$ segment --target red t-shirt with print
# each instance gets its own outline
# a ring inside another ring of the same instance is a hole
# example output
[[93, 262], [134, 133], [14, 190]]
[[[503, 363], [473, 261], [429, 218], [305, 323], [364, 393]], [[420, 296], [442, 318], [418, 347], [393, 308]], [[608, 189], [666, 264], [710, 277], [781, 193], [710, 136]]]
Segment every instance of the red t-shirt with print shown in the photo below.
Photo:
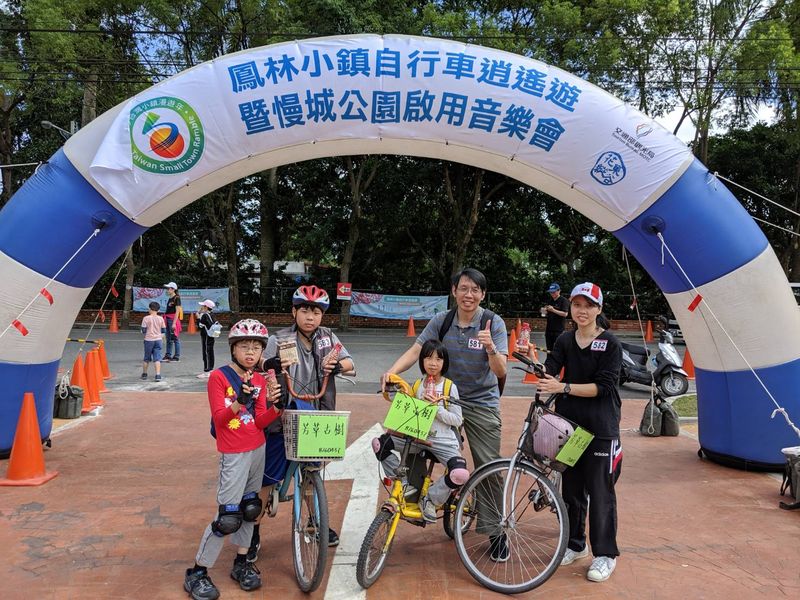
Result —
[[217, 451], [224, 453], [240, 453], [253, 450], [264, 444], [265, 440], [263, 429], [281, 415], [280, 411], [266, 407], [266, 381], [262, 375], [254, 373], [250, 382], [251, 387], [256, 388], [257, 392], [255, 403], [255, 418], [242, 406], [237, 414], [230, 407], [236, 397], [234, 390], [224, 373], [218, 369], [210, 374], [207, 387], [210, 409], [216, 432]]

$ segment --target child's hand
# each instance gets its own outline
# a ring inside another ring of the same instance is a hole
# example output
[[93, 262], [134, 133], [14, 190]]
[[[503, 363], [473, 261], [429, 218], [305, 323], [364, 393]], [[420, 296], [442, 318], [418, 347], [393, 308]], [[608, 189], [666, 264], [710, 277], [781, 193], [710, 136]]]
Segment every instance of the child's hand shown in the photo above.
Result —
[[427, 393], [425, 393], [423, 399], [433, 404], [438, 404], [443, 398], [443, 396], [437, 394], [431, 395]]

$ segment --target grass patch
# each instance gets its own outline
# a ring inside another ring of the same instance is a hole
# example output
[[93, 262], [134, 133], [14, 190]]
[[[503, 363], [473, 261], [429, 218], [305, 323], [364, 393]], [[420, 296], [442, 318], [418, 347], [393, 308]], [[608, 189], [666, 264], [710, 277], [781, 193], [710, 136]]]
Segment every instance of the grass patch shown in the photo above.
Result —
[[676, 399], [672, 404], [680, 417], [697, 417], [697, 396], [693, 394], [691, 395], [687, 395]]

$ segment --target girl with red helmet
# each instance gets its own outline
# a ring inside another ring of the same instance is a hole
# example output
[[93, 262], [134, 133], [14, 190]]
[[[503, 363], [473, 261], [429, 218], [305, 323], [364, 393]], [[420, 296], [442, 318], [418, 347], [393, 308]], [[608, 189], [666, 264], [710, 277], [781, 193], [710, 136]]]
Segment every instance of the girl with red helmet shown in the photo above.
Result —
[[[212, 434], [216, 439], [217, 450], [221, 453], [217, 494], [218, 511], [214, 519], [206, 528], [200, 543], [193, 567], [186, 570], [184, 588], [194, 600], [212, 600], [219, 597], [219, 592], [208, 574], [208, 569], [213, 567], [224, 544], [224, 537], [230, 535], [230, 540], [238, 549], [230, 575], [246, 592], [262, 587], [259, 572], [246, 558], [254, 524], [261, 512], [261, 502], [258, 496], [264, 471], [265, 441], [263, 430], [277, 419], [281, 413], [274, 405], [266, 406], [267, 386], [264, 376], [253, 372], [269, 339], [268, 330], [261, 322], [246, 318], [232, 326], [228, 338], [231, 351], [231, 363], [211, 372], [208, 382], [208, 398], [211, 412]], [[268, 391], [271, 398], [278, 397], [280, 389], [276, 386]]]

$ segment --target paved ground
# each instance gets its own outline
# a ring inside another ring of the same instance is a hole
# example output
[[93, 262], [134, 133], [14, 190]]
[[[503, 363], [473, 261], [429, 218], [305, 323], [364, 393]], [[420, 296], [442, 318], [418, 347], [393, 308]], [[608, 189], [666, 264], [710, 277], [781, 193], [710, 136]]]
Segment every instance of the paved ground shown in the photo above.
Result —
[[[0, 597], [7, 600], [36, 598], [71, 599], [183, 599], [182, 571], [191, 564], [201, 532], [214, 513], [216, 458], [213, 441], [208, 435], [208, 409], [203, 393], [111, 392], [104, 394], [106, 406], [98, 417], [77, 420], [78, 425], [53, 433], [53, 449], [46, 453], [47, 467], [61, 472], [57, 478], [37, 488], [4, 488], [0, 496], [0, 547], [4, 548], [0, 574]], [[800, 598], [800, 522], [797, 514], [778, 510], [778, 483], [772, 476], [734, 471], [697, 459], [697, 442], [687, 433], [677, 438], [643, 438], [635, 432], [644, 402], [626, 399], [623, 417], [624, 466], [619, 485], [621, 559], [613, 578], [602, 584], [589, 583], [584, 577], [585, 561], [560, 569], [548, 583], [525, 598], [632, 598]], [[479, 587], [461, 566], [453, 546], [438, 526], [422, 530], [403, 523], [384, 575], [365, 595], [368, 600], [387, 598], [492, 598], [501, 597]], [[211, 574], [226, 598], [301, 598], [293, 578], [286, 504], [276, 518], [267, 522], [259, 565], [266, 586], [247, 595], [227, 576], [233, 550], [228, 546]], [[350, 442], [383, 418], [387, 406], [373, 395], [342, 395], [339, 409], [351, 410]], [[510, 397], [503, 399], [503, 452], [510, 452], [527, 406], [525, 399]], [[328, 481], [332, 526], [340, 528], [351, 499], [351, 481]], [[313, 598], [324, 598], [333, 586], [326, 580]], [[352, 557], [341, 556], [339, 562], [352, 563]]]
[[[199, 335], [182, 335], [182, 352], [181, 361], [177, 363], [163, 363], [162, 368], [163, 381], [159, 383], [152, 381], [153, 369], [151, 365], [151, 379], [145, 382], [141, 381], [142, 335], [137, 331], [130, 330], [108, 335], [107, 330], [100, 330], [91, 333], [92, 339], [105, 338], [110, 369], [114, 376], [114, 389], [118, 391], [201, 391], [205, 389], [205, 381], [197, 378], [203, 369]], [[353, 356], [357, 366], [356, 386], [345, 383], [337, 383], [341, 391], [364, 393], [375, 393], [381, 375], [414, 340], [404, 336], [406, 331], [367, 329], [355, 330], [338, 334]], [[532, 386], [522, 383], [523, 372], [512, 370], [509, 375], [506, 391], [510, 395], [530, 395]], [[626, 398], [649, 398], [649, 389], [642, 385], [627, 383], [621, 390], [621, 395]], [[66, 370], [71, 369], [76, 355], [82, 344], [69, 341], [65, 349], [61, 367]], [[223, 336], [217, 340], [215, 350], [218, 365], [230, 358], [226, 340]], [[75, 328], [70, 335], [74, 338], [85, 338], [89, 332], [83, 328]], [[544, 344], [543, 334], [534, 334], [534, 341], [539, 348]], [[415, 366], [409, 372], [409, 379], [418, 376], [418, 370]], [[686, 346], [677, 345], [682, 356]], [[627, 341], [633, 342], [634, 337], [625, 337]], [[694, 381], [690, 385], [690, 391], [694, 391]], [[652, 349], [658, 344], [651, 344]]]

